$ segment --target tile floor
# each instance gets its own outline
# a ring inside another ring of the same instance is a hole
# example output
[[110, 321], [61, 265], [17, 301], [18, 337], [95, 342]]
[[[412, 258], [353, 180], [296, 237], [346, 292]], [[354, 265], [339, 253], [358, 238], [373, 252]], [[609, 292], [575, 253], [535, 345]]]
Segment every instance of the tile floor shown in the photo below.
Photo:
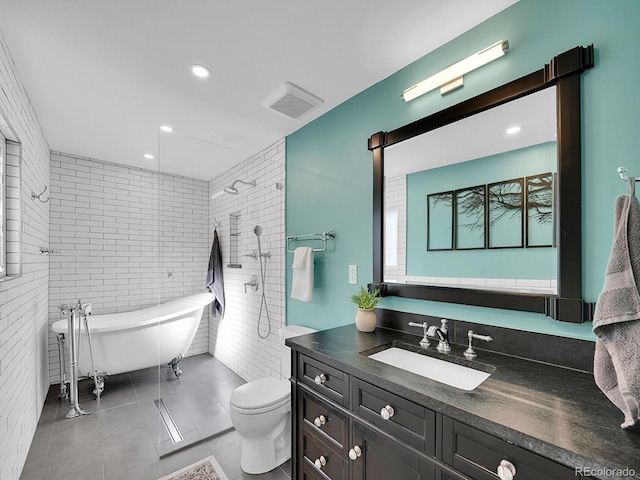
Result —
[[[290, 461], [272, 471], [262, 475], [247, 475], [240, 469], [240, 437], [233, 428], [230, 420], [228, 403], [231, 392], [245, 381], [208, 353], [185, 358], [180, 365], [184, 375], [176, 380], [170, 367], [153, 368], [114, 376], [107, 379], [98, 411], [91, 415], [68, 419], [63, 416], [69, 411], [69, 401], [58, 401], [59, 386], [51, 386], [20, 480], [155, 480], [213, 454], [229, 479], [288, 480], [291, 475]], [[183, 442], [173, 444], [153, 402], [160, 395], [184, 438]], [[86, 379], [79, 384], [79, 398], [81, 407], [89, 412], [96, 404], [92, 394], [92, 383]]]

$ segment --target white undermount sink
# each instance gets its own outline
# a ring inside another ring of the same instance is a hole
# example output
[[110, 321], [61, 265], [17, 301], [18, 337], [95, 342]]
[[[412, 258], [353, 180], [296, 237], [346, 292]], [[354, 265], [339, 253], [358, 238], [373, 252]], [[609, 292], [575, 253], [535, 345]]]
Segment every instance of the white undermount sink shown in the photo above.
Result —
[[492, 374], [486, 372], [429, 356], [395, 347], [392, 347], [370, 355], [369, 358], [428, 378], [460, 389], [469, 391], [473, 390]]

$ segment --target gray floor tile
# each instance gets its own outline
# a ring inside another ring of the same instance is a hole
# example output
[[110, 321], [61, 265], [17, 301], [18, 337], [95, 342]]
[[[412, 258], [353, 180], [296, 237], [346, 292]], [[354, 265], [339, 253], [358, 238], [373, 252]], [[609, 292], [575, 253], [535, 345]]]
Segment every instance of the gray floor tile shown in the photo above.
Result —
[[191, 447], [166, 456], [160, 459], [166, 473], [167, 474], [171, 473], [206, 458], [210, 457], [212, 453], [205, 443], [200, 443]]
[[146, 425], [145, 419], [138, 402], [99, 412], [98, 415], [101, 425], [101, 435], [103, 440], [135, 429]]
[[224, 407], [217, 402], [214, 402], [206, 406], [188, 413], [190, 418], [202, 436], [207, 437], [229, 428], [233, 426], [230, 416]]
[[155, 448], [149, 433], [148, 429], [144, 426], [117, 436], [108, 438], [103, 441], [103, 450], [104, 472], [106, 480], [114, 479], [134, 469], [154, 462], [158, 459]]
[[241, 436], [234, 430], [230, 432], [212, 439], [206, 442], [218, 462], [229, 479], [234, 479], [242, 475], [242, 471], [240, 465]]
[[139, 401], [129, 374], [120, 374], [114, 376], [108, 377], [105, 381], [104, 391], [102, 392], [100, 404], [100, 410], [106, 410]]
[[92, 443], [81, 445], [65, 446], [62, 448], [55, 449], [55, 443], [52, 447], [45, 463], [44, 470], [47, 479], [71, 479], [84, 480], [89, 479], [96, 480], [104, 478], [102, 451], [101, 452], [100, 443], [90, 442]]
[[140, 466], [118, 477], [114, 480], [156, 480], [164, 476], [165, 474], [161, 461], [158, 459], [152, 463]]
[[52, 433], [50, 449], [55, 450], [61, 449], [67, 446], [75, 447], [79, 445], [95, 444], [96, 440], [99, 442], [101, 437], [99, 419], [97, 415], [89, 415], [68, 419], [64, 419], [54, 424]]

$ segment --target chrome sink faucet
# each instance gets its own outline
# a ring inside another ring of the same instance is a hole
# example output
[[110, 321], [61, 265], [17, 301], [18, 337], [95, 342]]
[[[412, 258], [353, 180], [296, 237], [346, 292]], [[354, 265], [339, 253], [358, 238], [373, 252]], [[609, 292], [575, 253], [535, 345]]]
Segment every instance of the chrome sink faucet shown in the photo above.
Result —
[[427, 332], [427, 336], [438, 339], [437, 350], [442, 353], [447, 353], [451, 351], [451, 347], [449, 343], [448, 336], [448, 329], [447, 325], [448, 321], [446, 319], [442, 319], [440, 328], [434, 325], [428, 328]]

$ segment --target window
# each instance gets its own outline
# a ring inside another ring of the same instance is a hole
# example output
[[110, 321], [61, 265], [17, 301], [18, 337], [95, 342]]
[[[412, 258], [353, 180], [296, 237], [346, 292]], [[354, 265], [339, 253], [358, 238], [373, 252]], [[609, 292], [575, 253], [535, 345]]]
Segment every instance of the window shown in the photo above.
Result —
[[0, 277], [6, 276], [6, 197], [6, 139], [0, 131]]
[[22, 272], [21, 257], [21, 201], [20, 186], [22, 149], [21, 144], [13, 131], [8, 125], [0, 111], [0, 281], [7, 281], [21, 276]]

